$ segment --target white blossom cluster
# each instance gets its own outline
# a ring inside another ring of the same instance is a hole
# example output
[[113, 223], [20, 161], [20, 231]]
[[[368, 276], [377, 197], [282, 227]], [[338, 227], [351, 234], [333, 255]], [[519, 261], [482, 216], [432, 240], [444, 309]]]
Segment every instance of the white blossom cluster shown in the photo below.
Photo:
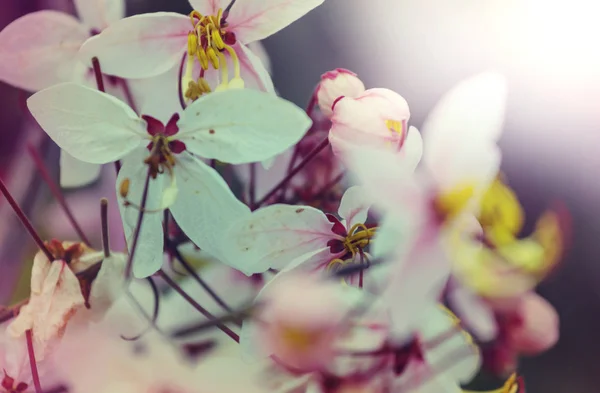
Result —
[[[461, 392], [482, 371], [501, 380], [494, 393], [525, 392], [517, 359], [549, 349], [558, 340], [558, 319], [553, 307], [533, 291], [561, 259], [567, 243], [568, 215], [560, 207], [543, 213], [531, 234], [523, 236], [524, 211], [500, 171], [501, 154], [497, 144], [504, 123], [507, 88], [504, 77], [489, 70], [460, 82], [443, 96], [429, 114], [420, 132], [410, 124], [409, 103], [397, 93], [385, 88], [367, 88], [356, 74], [341, 68], [324, 73], [304, 110], [277, 95], [259, 42], [318, 7], [324, 0], [189, 0], [194, 10], [189, 15], [161, 12], [124, 17], [124, 0], [74, 0], [78, 17], [47, 9], [20, 17], [0, 32], [0, 80], [33, 93], [26, 104], [38, 125], [61, 149], [61, 186], [77, 189], [97, 179], [100, 165], [113, 164], [117, 172], [115, 188], [128, 250], [120, 252], [110, 249], [105, 215], [97, 224], [103, 228], [104, 244], [96, 249], [86, 241], [41, 240], [15, 203], [15, 210], [39, 245], [31, 274], [31, 296], [22, 303], [0, 310], [0, 393], [56, 392], [93, 393], [275, 392], [348, 393]], [[3, 195], [12, 198], [2, 182]]]

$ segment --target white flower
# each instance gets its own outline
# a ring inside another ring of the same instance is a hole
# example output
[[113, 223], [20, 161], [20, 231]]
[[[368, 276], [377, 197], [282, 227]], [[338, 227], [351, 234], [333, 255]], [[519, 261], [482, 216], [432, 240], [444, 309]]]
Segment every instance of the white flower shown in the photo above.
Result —
[[[194, 99], [206, 92], [200, 81], [218, 81], [218, 88], [238, 88], [248, 84], [261, 90], [273, 92], [274, 88], [270, 76], [258, 57], [250, 51], [246, 45], [270, 36], [296, 20], [323, 2], [323, 0], [237, 0], [228, 11], [229, 0], [191, 0], [190, 4], [194, 10], [189, 16], [165, 12], [137, 15], [114, 24], [100, 35], [89, 40], [80, 51], [86, 61], [95, 56], [99, 58], [107, 74], [128, 78], [144, 78], [167, 72], [187, 54], [186, 66], [182, 84], [188, 98]], [[214, 90], [216, 84], [209, 83]]]
[[[333, 259], [345, 259], [355, 255], [359, 250], [358, 240], [352, 241], [360, 233], [371, 238], [373, 233], [364, 226], [370, 205], [360, 187], [352, 187], [346, 191], [342, 198], [338, 212], [343, 221], [310, 206], [296, 206], [280, 204], [273, 205], [260, 209], [237, 221], [228, 230], [224, 240], [227, 244], [227, 258], [234, 267], [248, 275], [264, 272], [271, 268], [289, 270], [301, 264], [308, 269], [317, 270], [326, 268]], [[365, 240], [364, 236], [359, 238]]]
[[[260, 161], [270, 157], [286, 149], [298, 141], [310, 127], [310, 120], [303, 111], [287, 101], [266, 93], [245, 89], [214, 93], [204, 96], [186, 109], [180, 118], [176, 113], [166, 125], [149, 116], [138, 117], [127, 105], [108, 95], [80, 85], [66, 83], [38, 92], [28, 100], [29, 109], [42, 127], [59, 146], [77, 158], [92, 163], [106, 163], [121, 159], [123, 164], [117, 180], [118, 189], [127, 178], [129, 183], [128, 201], [138, 204], [142, 197], [147, 176], [151, 175], [146, 206], [149, 211], [168, 207], [179, 226], [198, 246], [216, 256], [220, 257], [219, 242], [221, 231], [248, 212], [248, 208], [237, 200], [219, 174], [195, 156], [237, 164]], [[148, 212], [144, 217], [134, 265], [134, 274], [138, 277], [145, 277], [157, 271], [162, 263], [163, 241], [162, 214]], [[138, 214], [136, 209], [122, 206], [121, 211], [126, 235], [130, 248]]]

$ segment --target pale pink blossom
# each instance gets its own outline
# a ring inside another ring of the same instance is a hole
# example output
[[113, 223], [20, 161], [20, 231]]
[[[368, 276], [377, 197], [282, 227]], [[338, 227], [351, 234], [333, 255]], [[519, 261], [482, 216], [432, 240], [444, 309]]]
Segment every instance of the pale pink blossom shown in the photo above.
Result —
[[322, 113], [330, 119], [333, 115], [333, 107], [339, 99], [343, 97], [356, 98], [365, 92], [365, 87], [362, 81], [358, 78], [356, 74], [346, 69], [338, 68], [322, 75], [319, 85], [316, 91], [317, 100]]
[[246, 356], [270, 357], [277, 363], [294, 370], [308, 372], [327, 369], [335, 357], [339, 342], [348, 332], [349, 325], [346, 320], [349, 312], [357, 300], [357, 293], [351, 293], [352, 288], [340, 286], [337, 282], [326, 282], [309, 275], [286, 273], [280, 273], [282, 276], [268, 284], [255, 299], [258, 309], [251, 320], [245, 321], [242, 329], [241, 344]]
[[[95, 56], [99, 58], [106, 73], [127, 78], [144, 78], [164, 73], [187, 56], [186, 69], [182, 83], [185, 90], [200, 77], [210, 81], [218, 81], [219, 88], [242, 87], [247, 83], [265, 91], [274, 91], [270, 76], [258, 57], [250, 51], [246, 45], [265, 38], [280, 30], [322, 3], [322, 0], [237, 0], [228, 12], [224, 12], [229, 4], [230, 0], [190, 0], [191, 6], [196, 10], [189, 16], [166, 12], [137, 15], [114, 24], [97, 37], [91, 39], [81, 48], [81, 56], [87, 61]], [[213, 84], [213, 90], [218, 86]]]
[[409, 157], [418, 156], [415, 167], [420, 157], [421, 145], [422, 141], [416, 128], [407, 129], [410, 116], [409, 106], [405, 99], [391, 90], [380, 88], [368, 89], [358, 96], [348, 96], [342, 97], [335, 101], [332, 107], [331, 126], [329, 137], [334, 153], [344, 160], [348, 150], [367, 146], [389, 150]]
[[297, 206], [277, 204], [262, 208], [236, 221], [228, 230], [223, 240], [227, 258], [233, 266], [248, 275], [264, 272], [271, 268], [289, 270], [300, 265], [307, 270], [321, 270], [327, 268], [332, 260], [340, 260], [340, 264], [348, 259], [358, 259], [361, 252], [374, 232], [365, 226], [370, 203], [360, 187], [352, 187], [347, 190], [341, 200], [338, 212], [341, 220], [330, 214], [326, 214], [315, 208], [308, 206]]

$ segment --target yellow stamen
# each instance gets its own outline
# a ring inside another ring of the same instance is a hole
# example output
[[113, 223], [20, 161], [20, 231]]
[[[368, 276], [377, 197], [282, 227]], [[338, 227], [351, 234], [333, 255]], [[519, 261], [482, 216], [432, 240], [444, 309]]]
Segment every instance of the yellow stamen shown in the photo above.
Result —
[[475, 194], [475, 185], [467, 183], [456, 187], [448, 191], [438, 194], [434, 201], [434, 208], [443, 220], [448, 220], [454, 218], [461, 213]]
[[215, 69], [219, 69], [220, 65], [219, 58], [216, 51], [211, 47], [208, 47], [206, 51], [209, 60]]
[[370, 241], [375, 234], [377, 228], [367, 228], [363, 223], [359, 223], [351, 227], [346, 238], [344, 239], [343, 243], [346, 250], [351, 253], [353, 257], [361, 250], [369, 245]]
[[515, 240], [515, 236], [520, 232], [523, 225], [524, 217], [523, 210], [514, 192], [499, 179], [496, 179], [482, 197], [480, 209], [479, 220], [486, 233], [486, 237], [494, 244], [498, 246], [503, 244], [507, 244]]
[[463, 393], [518, 393], [519, 386], [516, 373], [513, 373], [507, 380], [501, 388], [489, 391], [484, 391], [480, 392], [467, 390], [463, 390]]
[[386, 120], [386, 126], [391, 132], [395, 132], [401, 136], [402, 136], [403, 132], [403, 125], [401, 121], [393, 120]]

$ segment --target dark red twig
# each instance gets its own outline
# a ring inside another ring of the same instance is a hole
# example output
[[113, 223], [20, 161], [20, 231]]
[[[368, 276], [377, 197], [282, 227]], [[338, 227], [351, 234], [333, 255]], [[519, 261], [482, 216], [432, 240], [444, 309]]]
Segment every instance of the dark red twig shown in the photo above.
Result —
[[25, 227], [35, 242], [38, 247], [46, 256], [50, 261], [55, 260], [53, 256], [47, 248], [39, 235], [35, 230], [29, 219], [27, 217], [16, 201], [12, 196], [6, 186], [4, 182], [0, 178], [0, 190], [11, 206], [13, 210], [18, 217], [21, 222]]
[[234, 332], [227, 326], [223, 323], [218, 322], [218, 319], [198, 303], [188, 294], [173, 280], [163, 271], [159, 270], [156, 274], [160, 277], [181, 296], [191, 305], [204, 316], [211, 321], [215, 321], [215, 326], [216, 326], [231, 338], [238, 343], [240, 342], [239, 335]]
[[92, 61], [93, 69], [96, 81], [98, 91], [105, 92], [105, 88], [103, 76], [100, 63], [98, 58], [93, 56]]
[[129, 256], [126, 267], [125, 272], [125, 276], [128, 280], [130, 278], [134, 261], [134, 258], [138, 243], [146, 205], [149, 191], [150, 176], [150, 172], [149, 170], [146, 178], [141, 200], [137, 223], [134, 231], [134, 235]]
[[41, 176], [50, 189], [52, 194], [64, 211], [71, 225], [79, 237], [86, 245], [90, 246], [91, 243], [81, 227], [78, 223], [75, 217], [59, 187], [53, 180], [43, 161], [43, 160], [38, 150], [29, 143], [27, 146], [28, 151], [34, 162]]
[[297, 175], [302, 169], [328, 146], [329, 146], [329, 141], [327, 137], [308, 154], [303, 161], [302, 161], [285, 177], [259, 201], [255, 204], [256, 208], [260, 207], [280, 190], [285, 186], [291, 181], [293, 177]]
[[25, 331], [26, 335], [27, 346], [32, 376], [33, 381], [36, 393], [42, 393], [42, 389], [40, 381], [37, 367], [37, 363], [35, 357], [32, 338], [32, 333], [31, 328]]
[[103, 249], [105, 257], [110, 257], [110, 246], [108, 218], [108, 201], [106, 198], [102, 198], [100, 203], [101, 219], [102, 239], [103, 245]]

